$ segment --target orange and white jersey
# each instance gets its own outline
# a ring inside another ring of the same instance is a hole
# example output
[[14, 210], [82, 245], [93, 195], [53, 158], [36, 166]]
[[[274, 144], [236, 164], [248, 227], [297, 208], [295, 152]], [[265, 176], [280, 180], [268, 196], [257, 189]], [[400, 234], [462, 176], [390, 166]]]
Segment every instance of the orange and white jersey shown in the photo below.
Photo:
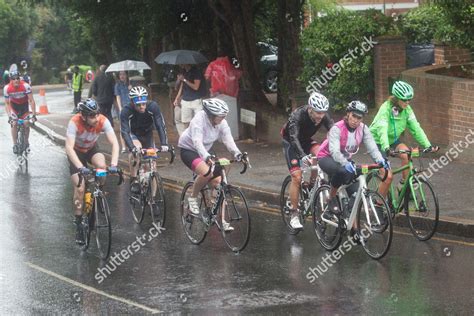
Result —
[[98, 117], [98, 122], [95, 127], [87, 126], [80, 113], [74, 115], [69, 122], [67, 129], [67, 137], [71, 137], [75, 140], [75, 144], [74, 149], [80, 152], [84, 153], [88, 151], [94, 147], [100, 134], [100, 132], [104, 132], [106, 134], [112, 131], [113, 133], [113, 129], [110, 122], [104, 115], [100, 114]]

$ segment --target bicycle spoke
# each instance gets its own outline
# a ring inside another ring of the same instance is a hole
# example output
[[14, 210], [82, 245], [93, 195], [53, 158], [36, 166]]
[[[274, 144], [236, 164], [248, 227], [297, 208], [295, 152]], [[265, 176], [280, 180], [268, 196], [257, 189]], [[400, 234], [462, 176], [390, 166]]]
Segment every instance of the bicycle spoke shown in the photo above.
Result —
[[439, 207], [438, 200], [430, 183], [423, 178], [419, 177], [417, 178], [412, 178], [414, 195], [411, 190], [408, 191], [405, 200], [405, 210], [407, 210], [407, 216], [410, 228], [416, 238], [422, 241], [428, 240], [433, 236], [436, 231], [439, 219]]
[[237, 188], [229, 185], [221, 206], [221, 213], [217, 215], [222, 217], [222, 211], [224, 214], [224, 219], [232, 229], [226, 230], [222, 227], [222, 233], [225, 241], [232, 251], [237, 252], [241, 251], [244, 249], [248, 242], [250, 234], [250, 217], [247, 202], [242, 192]]
[[[191, 243], [195, 244], [199, 244], [205, 239], [207, 232], [207, 226], [201, 219], [201, 218], [190, 213], [188, 202], [188, 198], [192, 195], [192, 188], [193, 182], [188, 182], [183, 189], [181, 196], [180, 202], [181, 212], [181, 220], [184, 232]], [[198, 202], [200, 206], [201, 214], [204, 210], [205, 206], [204, 197], [202, 191], [198, 198], [199, 200]]]

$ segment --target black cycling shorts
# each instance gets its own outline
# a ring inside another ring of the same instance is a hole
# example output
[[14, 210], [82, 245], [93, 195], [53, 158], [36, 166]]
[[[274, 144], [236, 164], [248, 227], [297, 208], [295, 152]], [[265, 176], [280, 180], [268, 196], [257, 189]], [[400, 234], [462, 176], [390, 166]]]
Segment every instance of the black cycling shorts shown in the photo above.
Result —
[[132, 133], [131, 136], [132, 140], [137, 140], [141, 143], [141, 147], [144, 148], [155, 148], [155, 146], [153, 134], [153, 130], [150, 130], [150, 131], [143, 135], [136, 135]]
[[[98, 145], [96, 144], [95, 146], [88, 151], [84, 153], [76, 150], [75, 151], [78, 157], [82, 164], [86, 167], [88, 166], [88, 163], [92, 164], [91, 160], [94, 155], [98, 153], [100, 153]], [[68, 157], [70, 175], [72, 175], [78, 173], [77, 167], [73, 164], [69, 158]]]
[[28, 103], [24, 104], [19, 104], [19, 105], [12, 102], [11, 103], [11, 108], [13, 112], [19, 119], [23, 119], [30, 113], [29, 109], [29, 105]]
[[[297, 150], [287, 141], [283, 139], [282, 143], [283, 145], [284, 155], [287, 162], [287, 165], [290, 172], [291, 173], [301, 168], [300, 161]], [[312, 142], [301, 143], [302, 147], [306, 155], [308, 155], [312, 150], [314, 146], [319, 146], [319, 144], [315, 141], [310, 141]]]
[[[183, 163], [190, 169], [194, 172], [196, 167], [200, 162], [204, 161], [199, 155], [197, 152], [190, 150], [182, 148], [180, 148], [180, 156]], [[216, 165], [214, 169], [213, 175], [213, 179], [219, 176], [220, 176], [222, 167], [220, 165]]]

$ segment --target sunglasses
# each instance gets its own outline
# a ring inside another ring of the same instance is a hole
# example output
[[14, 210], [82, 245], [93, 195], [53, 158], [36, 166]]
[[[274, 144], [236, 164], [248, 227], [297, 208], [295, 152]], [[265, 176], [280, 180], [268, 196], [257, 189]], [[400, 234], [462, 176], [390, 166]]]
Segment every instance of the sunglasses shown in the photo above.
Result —
[[13, 77], [12, 80], [19, 80], [22, 78], [18, 77]]
[[133, 97], [132, 100], [137, 106], [141, 104], [142, 103], [146, 105], [147, 100], [147, 96], [136, 96], [138, 97]]

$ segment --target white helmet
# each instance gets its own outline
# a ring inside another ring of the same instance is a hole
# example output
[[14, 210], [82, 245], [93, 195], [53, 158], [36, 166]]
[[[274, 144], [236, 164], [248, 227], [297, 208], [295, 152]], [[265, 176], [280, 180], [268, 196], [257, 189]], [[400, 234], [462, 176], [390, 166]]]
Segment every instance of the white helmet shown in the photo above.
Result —
[[133, 87], [129, 92], [129, 96], [130, 98], [135, 104], [146, 103], [148, 98], [148, 93], [146, 89], [144, 87], [140, 86], [135, 86], [137, 87]]
[[229, 110], [228, 105], [222, 100], [215, 98], [209, 98], [211, 99], [207, 99], [203, 100], [203, 106], [206, 113], [211, 115], [218, 116], [225, 116], [228, 114]]
[[309, 105], [314, 111], [319, 112], [327, 112], [329, 108], [329, 102], [327, 98], [323, 95], [317, 92], [313, 92], [310, 96], [308, 100]]

